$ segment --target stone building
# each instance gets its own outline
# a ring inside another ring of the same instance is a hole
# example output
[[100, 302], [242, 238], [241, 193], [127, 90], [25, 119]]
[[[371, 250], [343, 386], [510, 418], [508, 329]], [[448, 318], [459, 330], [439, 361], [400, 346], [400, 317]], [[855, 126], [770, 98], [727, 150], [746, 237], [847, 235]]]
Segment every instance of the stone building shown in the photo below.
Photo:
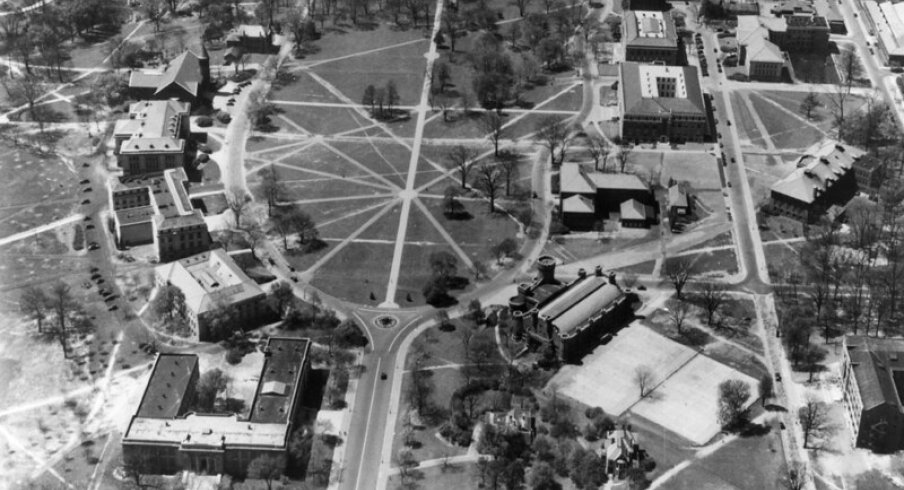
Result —
[[243, 25], [236, 26], [226, 35], [226, 45], [231, 48], [238, 48], [245, 53], [271, 53], [279, 47], [274, 46], [272, 29], [262, 25]]
[[[182, 291], [184, 298], [181, 314], [188, 321], [194, 340], [205, 342], [218, 341], [228, 337], [234, 330], [249, 330], [275, 318], [275, 314], [267, 304], [265, 291], [245, 274], [232, 258], [222, 249], [218, 248], [159, 266], [155, 269], [156, 282], [158, 286], [171, 285]], [[229, 321], [224, 328], [216, 328], [213, 318], [225, 308], [229, 308]]]
[[211, 242], [206, 222], [200, 212], [193, 208], [187, 191], [188, 179], [182, 168], [164, 170], [162, 176], [157, 177], [116, 179], [108, 188], [111, 209], [113, 213], [114, 229], [118, 247], [126, 247], [150, 243], [155, 243], [159, 261], [166, 262], [209, 250]]
[[198, 377], [198, 357], [193, 355], [160, 354], [150, 377], [143, 397], [122, 438], [123, 461], [146, 474], [170, 474], [187, 471], [203, 474], [227, 474], [243, 478], [251, 461], [260, 456], [274, 456], [285, 462], [290, 437], [297, 423], [310, 368], [309, 339], [270, 337], [264, 352], [264, 359], [249, 416], [244, 418], [236, 414], [206, 414], [189, 411]]
[[846, 424], [851, 431], [852, 442], [856, 446], [883, 453], [889, 453], [904, 449], [904, 339], [873, 338], [866, 336], [847, 335], [844, 340], [842, 364], [842, 378], [844, 417]]
[[618, 103], [621, 116], [620, 135], [625, 142], [701, 142], [709, 139], [710, 127], [707, 111], [696, 68], [642, 64], [627, 62], [619, 65]]
[[853, 169], [856, 160], [861, 158], [866, 154], [863, 150], [833, 141], [814, 146], [815, 150], [799, 158], [795, 170], [772, 186], [770, 204], [772, 211], [807, 222], [815, 222], [833, 207], [842, 208], [856, 193], [857, 183]]
[[189, 117], [191, 104], [174, 100], [163, 100], [155, 101], [145, 100], [130, 105], [128, 119], [118, 120], [115, 125], [114, 134], [114, 154], [117, 158], [117, 162], [125, 177], [134, 177], [159, 174], [168, 169], [180, 168], [184, 165], [190, 128]]
[[626, 61], [650, 63], [662, 63], [668, 65], [678, 65], [679, 44], [674, 21], [667, 12], [655, 11], [627, 11], [623, 22], [625, 33], [623, 40]]
[[527, 337], [529, 343], [537, 344], [552, 350], [559, 359], [565, 362], [576, 362], [597, 346], [604, 335], [613, 332], [633, 319], [632, 303], [636, 301], [636, 295], [624, 291], [617, 283], [614, 273], [604, 274], [601, 267], [597, 267], [594, 274], [587, 274], [582, 268], [577, 278], [567, 283], [560, 282], [555, 276], [556, 263], [554, 258], [545, 255], [538, 260], [539, 274], [532, 283], [521, 283], [518, 288], [518, 294], [509, 300], [516, 336]]

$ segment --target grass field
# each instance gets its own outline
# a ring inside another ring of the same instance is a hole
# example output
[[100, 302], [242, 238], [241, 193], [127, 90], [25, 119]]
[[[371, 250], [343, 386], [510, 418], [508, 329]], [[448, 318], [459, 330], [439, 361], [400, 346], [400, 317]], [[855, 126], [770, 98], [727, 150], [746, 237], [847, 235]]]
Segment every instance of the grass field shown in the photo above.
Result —
[[10, 169], [9, 176], [4, 183], [0, 183], [0, 236], [6, 236], [69, 216], [78, 204], [79, 191], [77, 174], [70, 164], [56, 157], [37, 156], [25, 150], [0, 142], [0, 151], [4, 156], [4, 168]]
[[[757, 94], [751, 93], [750, 99], [753, 106], [763, 123], [769, 130], [769, 136], [776, 148], [787, 149], [804, 149], [819, 141], [825, 137], [823, 133], [807, 124], [803, 117], [790, 114], [777, 107], [772, 102], [765, 100]], [[792, 111], [796, 111], [796, 108], [788, 108]]]
[[[436, 437], [439, 429], [439, 425], [430, 425], [416, 431], [416, 438], [421, 445], [417, 448], [412, 448], [412, 452], [418, 461], [439, 458], [448, 455], [465, 454], [467, 448], [447, 444]], [[447, 412], [453, 392], [464, 384], [464, 379], [457, 368], [431, 370], [430, 383], [432, 387], [430, 394], [430, 404]], [[393, 444], [393, 463], [397, 463], [398, 453], [404, 446], [403, 435], [402, 431], [404, 414], [410, 409], [404, 396], [400, 404]], [[411, 373], [405, 372], [402, 383], [402, 393], [406, 392], [411, 382]]]
[[[753, 379], [654, 332], [646, 326], [636, 323], [620, 331], [610, 343], [599, 347], [590, 355], [584, 359], [583, 366], [566, 366], [550, 381], [550, 386], [556, 386], [562, 394], [591, 406], [599, 406], [609, 414], [620, 415], [629, 410], [697, 444], [704, 444], [721, 430], [716, 421], [717, 395], [716, 385], [726, 379], [740, 379], [753, 383]], [[634, 377], [635, 369], [644, 365], [652, 371], [652, 392], [642, 399]]]

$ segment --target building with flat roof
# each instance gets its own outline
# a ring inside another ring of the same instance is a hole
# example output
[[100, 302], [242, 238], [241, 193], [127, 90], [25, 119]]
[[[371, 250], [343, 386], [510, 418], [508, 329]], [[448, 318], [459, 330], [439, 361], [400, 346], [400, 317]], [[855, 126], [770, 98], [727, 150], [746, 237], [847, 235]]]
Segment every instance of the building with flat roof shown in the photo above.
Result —
[[862, 4], [865, 8], [867, 20], [871, 29], [870, 34], [874, 34], [878, 39], [879, 52], [887, 64], [895, 66], [904, 66], [904, 4], [891, 2], [879, 2], [871, 0], [863, 0]]
[[679, 44], [674, 21], [667, 12], [634, 10], [626, 12], [623, 23], [625, 32], [623, 39], [625, 51], [625, 60], [630, 61], [650, 63], [658, 62], [668, 65], [678, 65]]
[[200, 212], [193, 208], [187, 189], [188, 179], [183, 168], [165, 170], [162, 176], [156, 177], [128, 178], [116, 179], [108, 187], [110, 206], [113, 213], [115, 234], [118, 246], [123, 247], [151, 243], [155, 243], [159, 261], [166, 262], [209, 250], [211, 242], [206, 222]]
[[200, 55], [187, 50], [173, 60], [161, 71], [132, 71], [129, 80], [129, 94], [133, 99], [146, 100], [161, 100], [176, 99], [184, 102], [195, 103], [201, 98], [203, 91], [211, 86], [209, 56], [206, 50], [202, 45]]
[[[194, 355], [159, 355], [141, 402], [122, 439], [123, 460], [148, 474], [171, 474], [185, 470], [198, 473], [225, 474], [244, 477], [250, 461], [262, 455], [275, 456], [284, 461], [290, 436], [296, 424], [310, 369], [310, 339], [271, 337], [265, 349], [263, 363], [249, 417], [245, 419], [236, 414], [204, 414], [163, 406], [171, 400], [193, 400], [198, 373], [198, 358]], [[190, 375], [182, 364], [193, 366]]]
[[[236, 330], [247, 330], [252, 329], [273, 318], [274, 314], [267, 304], [265, 291], [246, 275], [234, 260], [222, 249], [215, 249], [155, 267], [155, 273], [157, 286], [171, 285], [179, 289], [184, 294], [184, 301], [179, 312], [188, 322], [195, 340], [208, 342], [221, 340], [228, 337]], [[229, 323], [217, 323], [213, 318], [224, 308], [229, 308]]]
[[853, 168], [856, 161], [864, 156], [865, 152], [860, 149], [831, 140], [815, 146], [813, 150], [797, 159], [796, 169], [787, 176], [773, 184], [771, 191], [771, 209], [775, 212], [808, 222], [815, 222], [833, 206], [843, 206], [856, 194], [857, 184]]
[[560, 360], [567, 362], [576, 362], [598, 345], [602, 337], [627, 323], [633, 316], [632, 304], [637, 297], [625, 292], [617, 283], [614, 273], [604, 274], [601, 267], [597, 267], [594, 274], [588, 274], [581, 268], [577, 278], [569, 283], [563, 283], [555, 278], [555, 259], [545, 255], [538, 260], [538, 269], [540, 273], [531, 284], [523, 283], [518, 287], [518, 295], [509, 299], [516, 336], [527, 337], [529, 342], [552, 349]]
[[851, 431], [852, 441], [855, 446], [870, 449], [877, 452], [890, 453], [904, 448], [904, 339], [872, 338], [867, 336], [847, 335], [844, 340], [842, 367], [843, 406], [845, 410], [845, 421]]
[[[647, 225], [656, 219], [651, 207], [654, 202], [653, 195], [647, 186], [637, 175], [622, 173], [606, 173], [590, 170], [579, 163], [567, 162], [560, 167], [559, 205], [565, 226], [574, 230], [593, 230], [601, 222], [608, 219], [622, 219], [615, 213], [625, 213], [625, 203], [634, 202], [642, 208], [642, 212], [651, 212], [647, 217]], [[628, 226], [636, 226], [635, 222]], [[636, 206], [632, 204], [629, 208]]]
[[669, 142], [704, 141], [710, 134], [706, 107], [696, 68], [654, 65], [625, 62], [619, 68], [618, 104], [621, 116], [620, 137], [626, 141], [644, 142], [653, 141]]
[[128, 118], [116, 121], [114, 132], [114, 151], [119, 167], [123, 169], [123, 176], [130, 177], [159, 174], [168, 169], [183, 167], [187, 150], [187, 141], [190, 131], [189, 117], [190, 113], [190, 103], [173, 100], [146, 100], [130, 104]]

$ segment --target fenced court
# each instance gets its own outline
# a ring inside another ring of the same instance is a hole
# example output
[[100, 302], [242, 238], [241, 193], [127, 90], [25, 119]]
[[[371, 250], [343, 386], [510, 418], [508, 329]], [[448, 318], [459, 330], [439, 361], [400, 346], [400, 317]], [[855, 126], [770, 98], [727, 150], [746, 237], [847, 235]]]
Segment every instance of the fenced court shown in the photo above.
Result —
[[[692, 349], [669, 339], [636, 322], [622, 331], [608, 344], [600, 346], [583, 359], [583, 366], [564, 366], [550, 382], [560, 394], [590, 406], [599, 406], [608, 414], [619, 416], [628, 411], [657, 423], [696, 444], [703, 444], [717, 434], [720, 429], [717, 419], [718, 401], [718, 384], [727, 379], [740, 379], [751, 385], [751, 393], [756, 393], [755, 380]], [[639, 386], [635, 380], [635, 372], [641, 365], [653, 372], [649, 384], [653, 391], [641, 401]]]

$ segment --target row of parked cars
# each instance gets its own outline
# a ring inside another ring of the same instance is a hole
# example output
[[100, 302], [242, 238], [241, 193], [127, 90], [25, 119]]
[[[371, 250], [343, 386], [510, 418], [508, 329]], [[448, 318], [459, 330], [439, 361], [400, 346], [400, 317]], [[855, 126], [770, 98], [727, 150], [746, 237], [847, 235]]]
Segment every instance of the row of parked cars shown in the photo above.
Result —
[[703, 77], [708, 76], [708, 70], [707, 61], [704, 52], [704, 47], [702, 39], [702, 36], [699, 32], [694, 34], [695, 45], [696, 43], [698, 57], [702, 74]]

